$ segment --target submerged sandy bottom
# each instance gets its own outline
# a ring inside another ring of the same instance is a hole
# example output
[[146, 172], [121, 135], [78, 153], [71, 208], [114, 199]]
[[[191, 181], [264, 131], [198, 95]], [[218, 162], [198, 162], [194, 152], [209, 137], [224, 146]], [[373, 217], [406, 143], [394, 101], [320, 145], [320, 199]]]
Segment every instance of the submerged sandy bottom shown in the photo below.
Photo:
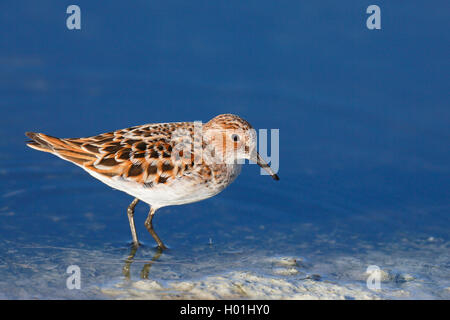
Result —
[[[105, 285], [98, 289], [108, 298], [121, 299], [446, 299], [450, 298], [450, 280], [448, 244], [431, 239], [416, 242], [415, 249], [401, 250], [401, 244], [396, 244], [377, 251], [369, 251], [363, 254], [345, 255], [340, 254], [315, 257], [313, 261], [298, 257], [274, 257], [270, 258], [254, 255], [252, 263], [245, 269], [241, 264], [240, 269], [192, 279], [176, 279], [164, 280], [151, 277], [152, 268], [159, 268], [157, 260], [143, 265], [140, 275], [141, 279], [128, 278]], [[377, 265], [380, 269], [380, 288], [368, 289], [367, 280], [370, 274], [366, 271], [369, 265]], [[433, 261], [429, 260], [438, 253], [441, 254]], [[149, 279], [142, 279], [145, 274]]]
[[[212, 244], [202, 242], [192, 245], [193, 241], [181, 233], [173, 233], [171, 238], [174, 244], [167, 252], [159, 253], [152, 244], [142, 246], [135, 251], [125, 243], [104, 243], [86, 244], [82, 235], [79, 242], [59, 247], [52, 245], [64, 239], [51, 237], [38, 243], [26, 244], [25, 239], [17, 241], [1, 241], [0, 246], [0, 298], [5, 299], [450, 299], [450, 243], [444, 239], [427, 235], [421, 236], [400, 237], [382, 242], [368, 241], [355, 237], [352, 242], [341, 242], [338, 234], [319, 233], [310, 238], [299, 241], [296, 233], [305, 234], [310, 227], [305, 225], [304, 230], [292, 228], [295, 232], [272, 232], [268, 238], [265, 232], [258, 234], [254, 229], [246, 233], [240, 230], [241, 237], [225, 236], [215, 238]], [[73, 265], [79, 266], [81, 273], [81, 290], [69, 290], [66, 285], [67, 267]], [[380, 270], [380, 289], [372, 290], [367, 286], [368, 266], [377, 266]], [[189, 239], [184, 242], [176, 239]]]
[[[226, 274], [206, 277], [202, 280], [188, 281], [171, 281], [164, 284], [153, 280], [142, 280], [129, 283], [118, 284], [111, 288], [102, 289], [103, 293], [113, 298], [124, 299], [378, 299], [377, 295], [362, 289], [356, 285], [350, 285], [344, 286], [329, 282], [321, 282], [310, 279], [301, 280], [257, 275], [250, 272], [231, 272]], [[289, 268], [286, 272], [292, 272]]]
[[[132, 258], [124, 248], [112, 248], [101, 250], [42, 247], [33, 246], [8, 250], [11, 257], [7, 255], [2, 257], [0, 288], [1, 297], [5, 299], [93, 299], [301, 299], [450, 299], [450, 280], [448, 243], [436, 241], [429, 243], [424, 240], [413, 249], [410, 242], [406, 251], [398, 244], [383, 249], [351, 254], [310, 254], [308, 258], [292, 256], [269, 256], [263, 251], [246, 252], [242, 251], [225, 252], [205, 247], [199, 248], [195, 258], [168, 253], [159, 254], [154, 248], [143, 248]], [[66, 286], [67, 265], [80, 265], [82, 277], [81, 290], [68, 290]], [[378, 265], [381, 271], [380, 289], [372, 290], [367, 287], [368, 265]]]

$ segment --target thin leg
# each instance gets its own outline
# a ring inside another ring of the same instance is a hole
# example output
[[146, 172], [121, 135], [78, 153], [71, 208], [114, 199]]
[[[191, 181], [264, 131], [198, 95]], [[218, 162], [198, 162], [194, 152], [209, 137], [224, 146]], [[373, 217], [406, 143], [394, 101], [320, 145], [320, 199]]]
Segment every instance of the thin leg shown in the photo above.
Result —
[[136, 246], [139, 246], [139, 244], [136, 231], [134, 220], [134, 211], [135, 207], [139, 201], [139, 199], [137, 198], [135, 198], [128, 207], [127, 212], [128, 217], [131, 231], [133, 240], [133, 244]]
[[152, 221], [154, 213], [155, 215], [156, 209], [152, 208], [151, 208], [148, 216], [145, 222], [145, 225], [147, 229], [152, 236], [158, 244], [159, 248], [163, 250], [167, 248], [160, 239], [156, 233], [153, 228]]

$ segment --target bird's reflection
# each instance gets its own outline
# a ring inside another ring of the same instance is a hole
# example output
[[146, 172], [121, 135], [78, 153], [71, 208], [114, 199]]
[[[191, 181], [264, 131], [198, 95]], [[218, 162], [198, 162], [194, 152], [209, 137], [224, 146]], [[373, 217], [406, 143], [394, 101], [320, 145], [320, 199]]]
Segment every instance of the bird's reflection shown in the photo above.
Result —
[[[125, 261], [125, 263], [123, 267], [122, 272], [126, 279], [130, 279], [130, 271], [131, 265], [134, 261], [134, 257], [138, 249], [138, 247], [133, 245], [131, 247], [130, 253]], [[159, 259], [162, 254], [162, 250], [158, 247], [153, 257], [149, 263], [144, 264], [144, 265], [139, 276], [143, 279], [148, 279], [149, 272], [152, 265], [155, 261]]]

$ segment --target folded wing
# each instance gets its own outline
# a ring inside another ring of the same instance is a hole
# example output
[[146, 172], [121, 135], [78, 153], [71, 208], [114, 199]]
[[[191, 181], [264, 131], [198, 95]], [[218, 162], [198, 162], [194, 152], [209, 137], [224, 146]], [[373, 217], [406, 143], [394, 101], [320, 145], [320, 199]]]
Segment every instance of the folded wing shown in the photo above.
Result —
[[[88, 171], [92, 171], [112, 179], [124, 179], [143, 184], [148, 188], [161, 183], [165, 184], [182, 175], [192, 164], [191, 156], [187, 157], [173, 153], [175, 142], [171, 134], [179, 127], [189, 127], [188, 123], [175, 123], [163, 126], [158, 124], [154, 125], [146, 125], [134, 127], [85, 138], [57, 138], [41, 133], [26, 132], [26, 134], [31, 140], [26, 144], [31, 148], [41, 151], [52, 153], [83, 168]], [[185, 136], [190, 136], [193, 132], [188, 130]]]

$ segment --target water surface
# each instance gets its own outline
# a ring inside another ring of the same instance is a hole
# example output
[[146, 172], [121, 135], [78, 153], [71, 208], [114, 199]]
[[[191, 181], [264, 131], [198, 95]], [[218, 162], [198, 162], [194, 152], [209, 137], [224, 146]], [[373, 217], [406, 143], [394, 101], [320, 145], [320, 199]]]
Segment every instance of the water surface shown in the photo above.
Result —
[[[306, 3], [199, 1], [139, 2], [131, 7], [124, 3], [77, 2], [82, 11], [82, 31], [68, 31], [65, 26], [67, 4], [54, 1], [20, 1], [0, 4], [0, 134], [0, 287], [0, 298], [240, 298], [365, 298], [450, 299], [449, 243], [450, 175], [448, 81], [449, 68], [448, 3], [440, 0], [432, 3], [379, 1], [382, 12], [382, 30], [370, 31], [365, 27], [365, 6], [358, 1]], [[133, 199], [98, 182], [74, 165], [25, 147], [24, 131], [36, 131], [62, 137], [88, 136], [125, 127], [154, 122], [207, 120], [221, 113], [237, 113], [257, 128], [280, 128], [280, 182], [260, 175], [256, 165], [246, 165], [240, 177], [219, 196], [194, 204], [162, 208], [154, 220], [156, 230], [171, 249], [159, 255], [143, 224], [149, 208], [141, 203], [136, 210], [137, 231], [145, 245], [132, 255], [126, 208]], [[377, 265], [384, 271], [380, 291], [371, 291], [366, 286], [368, 265]], [[66, 289], [67, 266], [79, 265], [82, 275], [82, 290]]]

